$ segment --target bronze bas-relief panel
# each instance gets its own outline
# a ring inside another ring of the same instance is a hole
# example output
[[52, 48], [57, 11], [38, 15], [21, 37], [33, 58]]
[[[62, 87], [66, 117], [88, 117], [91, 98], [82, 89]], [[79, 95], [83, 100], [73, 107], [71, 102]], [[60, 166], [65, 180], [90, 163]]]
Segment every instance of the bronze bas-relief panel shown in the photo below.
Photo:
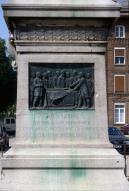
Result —
[[41, 64], [33, 64], [35, 63], [29, 65], [29, 108], [32, 109], [47, 109], [51, 108], [56, 109], [90, 109], [94, 108], [94, 64], [85, 64], [80, 63], [75, 64], [71, 63], [64, 64], [66, 63], [51, 64], [53, 63]]

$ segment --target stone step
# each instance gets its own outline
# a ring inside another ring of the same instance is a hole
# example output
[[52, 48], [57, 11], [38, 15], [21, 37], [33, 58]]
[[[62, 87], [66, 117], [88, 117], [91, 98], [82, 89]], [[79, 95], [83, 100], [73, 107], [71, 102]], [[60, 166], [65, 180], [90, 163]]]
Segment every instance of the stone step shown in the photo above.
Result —
[[98, 148], [56, 148], [15, 148], [11, 149], [6, 153], [5, 153], [2, 159], [2, 168], [94, 168], [100, 169], [105, 168], [111, 168], [115, 169], [116, 168], [120, 169], [124, 169], [124, 159], [122, 155], [118, 154], [118, 153], [115, 149], [109, 148], [106, 149]]

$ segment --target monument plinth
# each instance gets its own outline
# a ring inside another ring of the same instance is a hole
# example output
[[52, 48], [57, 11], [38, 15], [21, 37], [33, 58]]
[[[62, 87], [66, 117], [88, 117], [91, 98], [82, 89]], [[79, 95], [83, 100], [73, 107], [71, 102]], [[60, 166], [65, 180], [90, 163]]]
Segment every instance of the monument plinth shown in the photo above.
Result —
[[105, 55], [109, 30], [112, 23], [120, 14], [118, 5], [114, 2], [110, 0], [103, 1], [101, 0], [97, 1], [92, 0], [88, 1], [63, 1], [59, 0], [55, 1], [37, 1], [29, 0], [27, 1], [13, 0], [11, 4], [4, 4], [3, 7], [6, 21], [10, 30], [14, 37], [14, 43], [17, 54], [18, 73], [16, 125], [17, 127], [15, 143], [9, 151], [4, 154], [2, 161], [1, 189], [9, 191], [44, 191], [48, 190], [81, 191], [128, 191], [129, 187], [128, 183], [124, 175], [124, 158], [114, 150], [108, 140], [107, 117], [106, 80], [106, 60]]

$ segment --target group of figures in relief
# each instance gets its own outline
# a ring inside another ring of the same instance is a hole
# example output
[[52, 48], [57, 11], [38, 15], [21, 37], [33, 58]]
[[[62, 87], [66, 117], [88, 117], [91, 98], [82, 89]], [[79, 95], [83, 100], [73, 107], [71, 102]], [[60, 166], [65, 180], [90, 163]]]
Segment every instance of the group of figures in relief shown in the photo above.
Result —
[[51, 101], [52, 106], [55, 107], [60, 107], [59, 104], [61, 101], [63, 104], [63, 108], [67, 107], [67, 101], [62, 102], [64, 101], [67, 96], [67, 100], [72, 98], [69, 97], [71, 93], [71, 96], [74, 91], [76, 96], [74, 103], [74, 108], [88, 108], [86, 109], [93, 107], [94, 87], [94, 85], [93, 74], [89, 72], [85, 72], [73, 70], [71, 71], [66, 70], [62, 70], [50, 71], [48, 70], [42, 73], [38, 71], [32, 72], [31, 71], [30, 82], [30, 107], [33, 108], [48, 108], [49, 106], [49, 102]]

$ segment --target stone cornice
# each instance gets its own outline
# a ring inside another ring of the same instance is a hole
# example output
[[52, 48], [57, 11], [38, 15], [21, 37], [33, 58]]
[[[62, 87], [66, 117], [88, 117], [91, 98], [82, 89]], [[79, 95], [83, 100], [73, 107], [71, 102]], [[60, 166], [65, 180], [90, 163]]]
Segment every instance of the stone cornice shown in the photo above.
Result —
[[[58, 17], [75, 18], [73, 17], [79, 18], [83, 18], [81, 17], [88, 18], [98, 18], [96, 17], [102, 18], [107, 17], [105, 18], [110, 18], [119, 17], [120, 15], [120, 7], [114, 6], [107, 7], [102, 5], [100, 6], [86, 5], [88, 6], [77, 5], [79, 6], [71, 5], [42, 5], [34, 4], [36, 5], [28, 4], [5, 4], [3, 5], [2, 5], [4, 12], [5, 17], [30, 17], [34, 18], [35, 16], [38, 17], [47, 17], [49, 18]], [[35, 10], [35, 15], [34, 13]]]
[[92, 10], [90, 9], [95, 10], [108, 10], [106, 9], [110, 10], [108, 9], [115, 10], [120, 10], [120, 7], [112, 6], [106, 6], [100, 5], [102, 6], [98, 5], [99, 6], [95, 5], [97, 6], [89, 5], [84, 6], [82, 5], [76, 5], [76, 6], [71, 4], [67, 5], [66, 4], [62, 5], [64, 4], [60, 5], [62, 4], [56, 5], [50, 5], [52, 6], [45, 4], [46, 5], [36, 4], [2, 4], [2, 7], [5, 9], [40, 9], [38, 10], [45, 9], [62, 9], [60, 10], [64, 9], [62, 10], [69, 9], [80, 9], [85, 10], [89, 9]]

